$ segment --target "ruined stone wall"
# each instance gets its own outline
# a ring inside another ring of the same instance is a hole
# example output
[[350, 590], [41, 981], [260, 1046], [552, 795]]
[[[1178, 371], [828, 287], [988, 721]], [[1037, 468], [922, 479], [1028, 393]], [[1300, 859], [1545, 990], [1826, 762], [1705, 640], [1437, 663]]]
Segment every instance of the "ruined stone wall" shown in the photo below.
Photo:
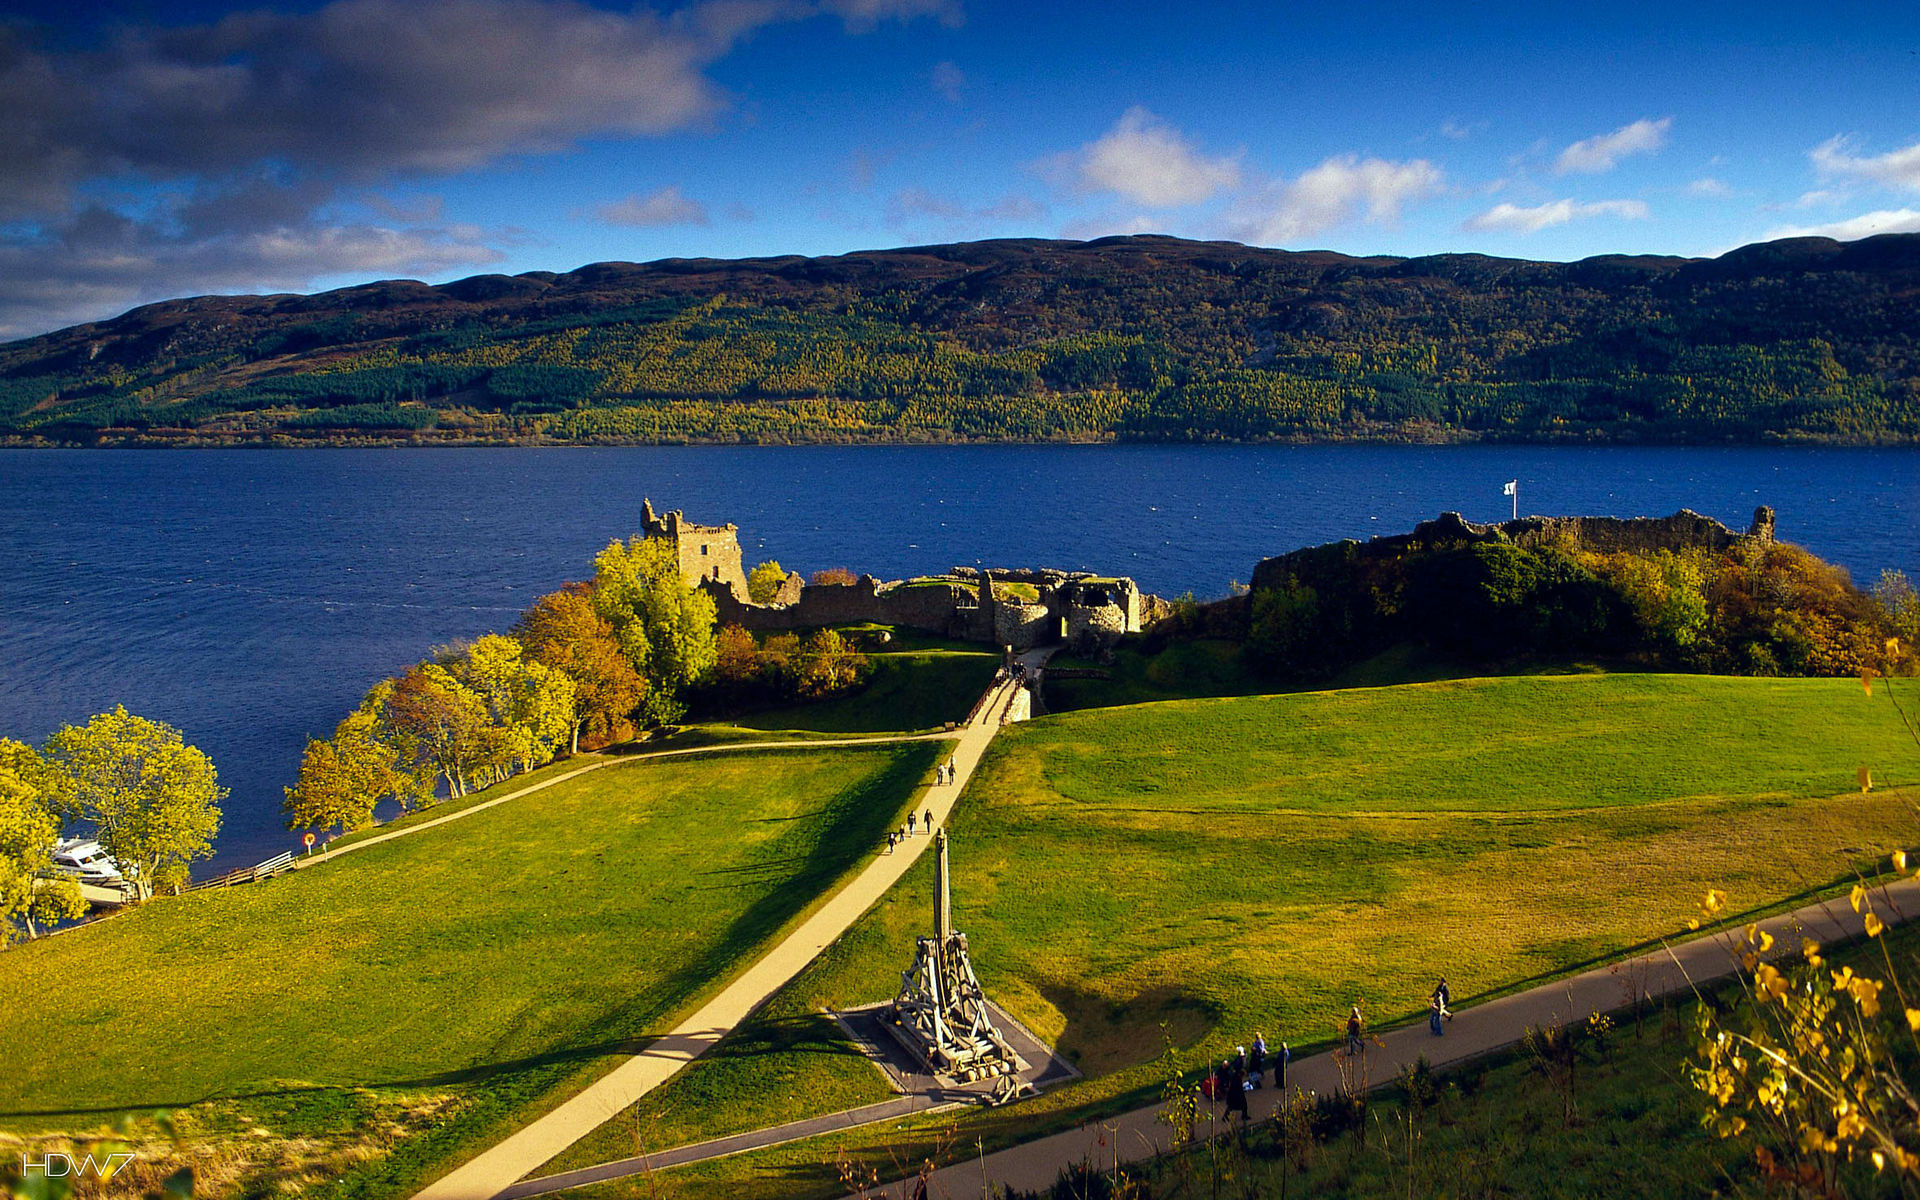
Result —
[[1012, 646], [1016, 650], [1024, 650], [1052, 640], [1058, 621], [1046, 604], [998, 601], [994, 610], [994, 640], [999, 644]]
[[871, 576], [864, 576], [851, 585], [811, 584], [798, 589], [797, 599], [787, 604], [755, 605], [734, 599], [725, 587], [711, 580], [701, 585], [715, 600], [720, 624], [737, 624], [754, 631], [779, 631], [863, 623], [899, 625], [947, 636], [961, 636], [955, 627], [959, 602], [969, 594], [960, 585], [911, 587], [887, 586]]
[[1066, 642], [1076, 653], [1087, 654], [1096, 653], [1112, 645], [1127, 633], [1138, 628], [1137, 623], [1130, 622], [1127, 610], [1116, 604], [1094, 606], [1076, 605], [1069, 607], [1066, 614]]

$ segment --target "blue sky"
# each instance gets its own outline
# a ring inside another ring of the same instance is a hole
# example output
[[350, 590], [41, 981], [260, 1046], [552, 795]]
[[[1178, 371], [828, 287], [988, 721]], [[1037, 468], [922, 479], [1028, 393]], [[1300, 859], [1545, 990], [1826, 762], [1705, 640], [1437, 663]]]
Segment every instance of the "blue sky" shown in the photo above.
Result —
[[1703, 255], [1774, 236], [1920, 231], [1920, 16], [1909, 6], [1786, 8], [1619, 4], [1569, 15], [1541, 6], [1340, 5], [997, 4], [971, 0], [710, 0], [674, 8], [593, 7], [570, 0], [337, 0], [280, 6], [25, 4], [0, 26], [0, 336], [21, 336], [183, 293], [311, 289], [389, 276], [442, 280], [482, 271], [566, 270], [593, 260], [833, 252], [985, 237], [1084, 237], [1144, 231], [1362, 254], [1481, 253], [1562, 260], [1613, 252]]

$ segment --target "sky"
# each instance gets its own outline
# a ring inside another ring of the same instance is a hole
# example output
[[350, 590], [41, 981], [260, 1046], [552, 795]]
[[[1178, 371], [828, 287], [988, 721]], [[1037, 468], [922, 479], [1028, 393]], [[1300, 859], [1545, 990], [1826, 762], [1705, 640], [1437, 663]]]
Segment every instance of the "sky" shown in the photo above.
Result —
[[1605, 253], [1708, 255], [1774, 237], [1920, 231], [1920, 5], [1559, 5], [990, 3], [985, 0], [704, 0], [662, 9], [555, 0], [347, 0], [243, 6], [156, 0], [32, 1], [0, 11], [0, 338], [19, 338], [185, 294], [311, 291], [387, 277], [444, 281], [484, 272], [565, 271], [593, 261], [831, 253], [994, 237], [1088, 238], [1136, 231], [1367, 255], [1460, 252], [1565, 261]]

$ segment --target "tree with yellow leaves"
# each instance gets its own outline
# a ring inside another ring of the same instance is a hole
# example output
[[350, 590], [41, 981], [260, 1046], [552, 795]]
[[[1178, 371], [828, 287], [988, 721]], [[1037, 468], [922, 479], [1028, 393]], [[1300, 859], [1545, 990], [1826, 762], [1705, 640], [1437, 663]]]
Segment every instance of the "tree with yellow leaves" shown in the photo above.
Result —
[[23, 931], [28, 938], [37, 936], [39, 924], [77, 917], [86, 911], [86, 903], [73, 880], [47, 878], [52, 862], [51, 856], [61, 832], [61, 819], [48, 805], [45, 790], [48, 768], [29, 745], [0, 737], [0, 947], [5, 945]]
[[[1704, 1125], [1719, 1137], [1751, 1140], [1756, 1163], [1769, 1180], [1805, 1194], [1841, 1196], [1840, 1178], [1849, 1166], [1898, 1176], [1906, 1193], [1920, 1187], [1920, 1094], [1914, 1072], [1920, 1056], [1920, 994], [1903, 977], [1882, 936], [1887, 926], [1877, 906], [1890, 904], [1886, 891], [1855, 884], [1847, 900], [1867, 937], [1879, 949], [1880, 969], [1871, 974], [1831, 963], [1811, 938], [1777, 955], [1774, 936], [1751, 923], [1730, 944], [1746, 1001], [1721, 1018], [1703, 1003], [1696, 1014], [1696, 1055], [1687, 1068], [1691, 1084], [1709, 1100]], [[1701, 905], [1706, 918], [1717, 918], [1726, 909], [1726, 893], [1710, 889]], [[1908, 855], [1897, 850], [1890, 859], [1896, 874], [1909, 873]], [[1898, 660], [1902, 647], [1891, 639], [1885, 646], [1889, 662]], [[1868, 672], [1861, 678], [1870, 696], [1873, 676]]]
[[49, 738], [42, 752], [50, 768], [52, 806], [63, 815], [92, 825], [102, 847], [117, 861], [142, 900], [150, 898], [157, 883], [180, 876], [191, 860], [210, 856], [222, 814], [217, 804], [227, 795], [207, 754], [184, 742], [181, 733], [170, 725], [136, 716], [117, 706], [112, 712], [96, 715], [84, 726], [65, 726]]

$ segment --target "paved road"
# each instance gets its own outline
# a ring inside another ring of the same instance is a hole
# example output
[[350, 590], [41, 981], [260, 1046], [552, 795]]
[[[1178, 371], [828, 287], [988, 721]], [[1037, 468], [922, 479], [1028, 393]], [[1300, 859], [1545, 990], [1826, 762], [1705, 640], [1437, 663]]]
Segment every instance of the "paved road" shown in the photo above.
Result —
[[[792, 932], [685, 1021], [567, 1101], [415, 1195], [414, 1200], [490, 1200], [637, 1101], [708, 1050], [803, 969], [905, 875], [932, 839], [917, 835], [894, 854], [879, 854], [865, 869]], [[1000, 724], [1015, 685], [1001, 680], [992, 687], [968, 723], [956, 734], [924, 735], [958, 739], [953, 757], [957, 770], [956, 784], [931, 788], [918, 806], [932, 809], [941, 828]], [[797, 745], [814, 748], [832, 743], [813, 741]]]
[[[1390, 1082], [1423, 1054], [1435, 1068], [1458, 1064], [1515, 1046], [1528, 1026], [1585, 1019], [1591, 1012], [1615, 1012], [1629, 1005], [1636, 990], [1656, 999], [1686, 992], [1695, 985], [1728, 977], [1734, 967], [1720, 938], [1708, 936], [1581, 974], [1459, 1011], [1440, 1038], [1430, 1035], [1426, 1020], [1386, 1032], [1366, 1052], [1366, 1076], [1375, 1084]], [[1083, 1161], [1103, 1165], [1140, 1160], [1166, 1150], [1170, 1129], [1160, 1122], [1158, 1105], [943, 1168], [931, 1178], [930, 1197], [969, 1198], [985, 1195], [984, 1184], [1040, 1191], [1051, 1186], [1065, 1166]], [[1776, 938], [1782, 953], [1798, 953], [1801, 931], [1824, 943], [1861, 936], [1862, 921], [1843, 900], [1807, 906], [1759, 923]], [[1287, 1083], [1321, 1094], [1338, 1092], [1341, 1082], [1333, 1054], [1325, 1053], [1294, 1061]], [[1909, 879], [1874, 893], [1875, 910], [1890, 924], [1920, 913], [1920, 881]], [[1250, 1095], [1250, 1116], [1255, 1122], [1270, 1117], [1280, 1093], [1271, 1087]], [[874, 1198], [911, 1195], [918, 1181], [911, 1180], [868, 1194]], [[1202, 1131], [1222, 1118], [1221, 1105], [1203, 1102]], [[1329, 1013], [1327, 1029], [1310, 1031], [1313, 1039], [1336, 1034], [1344, 1013]]]

